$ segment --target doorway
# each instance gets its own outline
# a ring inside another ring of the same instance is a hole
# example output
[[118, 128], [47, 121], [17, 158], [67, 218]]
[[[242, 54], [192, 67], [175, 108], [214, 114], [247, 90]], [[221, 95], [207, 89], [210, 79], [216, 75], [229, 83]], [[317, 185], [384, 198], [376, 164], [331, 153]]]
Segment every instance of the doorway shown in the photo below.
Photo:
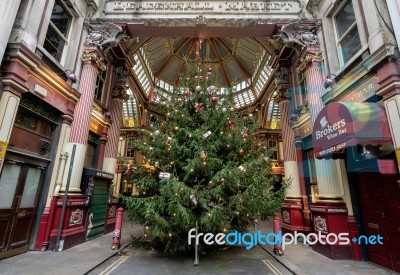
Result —
[[366, 173], [356, 173], [360, 203], [363, 232], [366, 236], [375, 235], [379, 235], [383, 237], [383, 245], [366, 245], [366, 251], [368, 256], [368, 260], [374, 263], [399, 272], [400, 270], [400, 183], [398, 175], [385, 175], [378, 173], [364, 172]]
[[41, 184], [45, 167], [31, 165], [21, 162], [7, 161], [4, 165], [0, 180], [0, 259], [23, 253], [28, 251], [33, 230]]

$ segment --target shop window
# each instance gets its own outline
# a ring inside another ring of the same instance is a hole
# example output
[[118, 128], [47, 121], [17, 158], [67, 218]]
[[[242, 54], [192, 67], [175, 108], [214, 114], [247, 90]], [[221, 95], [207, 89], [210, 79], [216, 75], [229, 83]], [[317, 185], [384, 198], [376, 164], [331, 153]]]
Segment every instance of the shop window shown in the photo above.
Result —
[[336, 33], [338, 53], [340, 62], [343, 67], [350, 59], [356, 55], [361, 48], [361, 43], [357, 26], [356, 22], [356, 18], [352, 2], [350, 0], [345, 3], [334, 17]]
[[97, 164], [98, 155], [99, 143], [99, 137], [89, 132], [89, 134], [86, 152], [84, 166], [86, 168], [96, 168]]
[[296, 109], [298, 109], [304, 105], [306, 103], [307, 99], [307, 86], [306, 79], [304, 74], [300, 72], [297, 75], [298, 86], [296, 90], [295, 88], [295, 93]]
[[62, 60], [65, 55], [66, 50], [68, 46], [68, 40], [69, 32], [71, 28], [72, 20], [73, 18], [67, 8], [63, 5], [61, 1], [56, 0], [54, 5], [46, 35], [44, 44], [43, 45], [44, 49], [51, 55], [59, 62], [62, 62]]
[[53, 131], [53, 126], [47, 122], [40, 119], [26, 112], [22, 111], [18, 111], [16, 115], [15, 124], [23, 128], [31, 131], [42, 136], [49, 138], [51, 138]]
[[105, 93], [104, 92], [106, 76], [106, 71], [102, 71], [98, 73], [98, 76], [96, 81], [95, 94], [95, 100], [96, 100], [101, 103], [105, 103], [105, 99], [103, 99]]
[[269, 149], [271, 155], [269, 156], [271, 156], [271, 160], [278, 160], [278, 153], [277, 144], [277, 140], [270, 140], [272, 139], [268, 140], [268, 144], [267, 148]]
[[132, 138], [128, 138], [127, 140], [126, 157], [129, 158], [135, 158], [135, 150], [131, 148], [132, 146], [133, 140]]

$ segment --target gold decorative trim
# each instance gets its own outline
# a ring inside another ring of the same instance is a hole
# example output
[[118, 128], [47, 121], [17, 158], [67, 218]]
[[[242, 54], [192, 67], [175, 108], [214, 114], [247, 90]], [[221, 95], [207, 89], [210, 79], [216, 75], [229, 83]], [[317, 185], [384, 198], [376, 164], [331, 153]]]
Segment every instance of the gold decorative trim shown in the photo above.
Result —
[[322, 62], [323, 60], [323, 58], [321, 54], [322, 53], [314, 54], [307, 53], [304, 58], [303, 57], [300, 61], [300, 65], [298, 67], [299, 71], [304, 71], [306, 67], [307, 67], [309, 63], [316, 62]]
[[104, 62], [104, 58], [97, 53], [98, 52], [93, 52], [86, 50], [85, 50], [81, 58], [83, 62], [92, 61], [94, 61], [98, 67], [100, 69], [98, 70], [105, 71], [106, 69], [106, 65]]

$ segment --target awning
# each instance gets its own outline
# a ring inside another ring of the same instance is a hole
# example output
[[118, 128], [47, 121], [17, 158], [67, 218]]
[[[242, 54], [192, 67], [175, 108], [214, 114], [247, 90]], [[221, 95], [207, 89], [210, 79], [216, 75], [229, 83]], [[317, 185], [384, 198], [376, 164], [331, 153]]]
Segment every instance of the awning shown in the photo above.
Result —
[[392, 143], [391, 135], [384, 108], [377, 103], [355, 102], [336, 102], [329, 104], [321, 110], [317, 117], [313, 126], [313, 131], [312, 138], [315, 157], [319, 158], [328, 157], [333, 153], [340, 151], [349, 146], [354, 146], [358, 144], [367, 145], [375, 145]]

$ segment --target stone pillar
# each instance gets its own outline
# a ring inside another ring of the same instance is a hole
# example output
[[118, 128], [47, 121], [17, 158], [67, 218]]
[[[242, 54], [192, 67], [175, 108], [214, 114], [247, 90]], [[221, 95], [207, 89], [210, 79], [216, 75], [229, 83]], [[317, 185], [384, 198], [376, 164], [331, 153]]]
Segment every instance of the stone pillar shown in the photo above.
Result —
[[66, 150], [66, 145], [69, 139], [71, 132], [71, 125], [73, 118], [68, 115], [62, 115], [62, 121], [59, 141], [57, 145], [57, 149], [56, 156], [59, 156], [58, 158], [56, 157], [54, 163], [55, 171], [52, 175], [49, 188], [50, 192], [48, 194], [48, 198], [46, 202], [46, 207], [50, 207], [51, 198], [58, 195], [62, 186], [64, 176], [67, 159], [71, 156]]
[[278, 101], [281, 115], [282, 138], [284, 150], [284, 162], [285, 178], [286, 182], [290, 182], [290, 185], [285, 194], [285, 201], [281, 204], [282, 218], [282, 227], [285, 229], [303, 231], [304, 229], [303, 208], [301, 196], [299, 177], [299, 173], [295, 148], [294, 143], [294, 137], [293, 132], [289, 123], [290, 122], [289, 107], [289, 95], [287, 91], [289, 84], [278, 84], [278, 95], [274, 98]]
[[385, 108], [391, 132], [393, 143], [396, 153], [398, 168], [400, 172], [400, 105], [400, 72], [399, 72], [395, 62], [390, 62], [378, 70], [378, 75], [380, 90], [376, 93], [383, 97], [384, 103]]
[[284, 159], [285, 177], [286, 181], [290, 181], [291, 183], [290, 187], [286, 191], [286, 198], [299, 198], [301, 195], [300, 191], [299, 174], [297, 165], [296, 152], [294, 142], [293, 132], [289, 123], [290, 119], [289, 114], [289, 104], [288, 93], [284, 90], [280, 90], [278, 96], [278, 100], [281, 116], [282, 138], [284, 150]]
[[14, 123], [19, 104], [23, 91], [15, 87], [7, 86], [3, 88], [1, 95], [0, 104], [0, 150], [1, 148], [0, 157], [0, 173], [1, 173], [4, 162], [1, 156], [6, 153], [5, 151], [9, 142]]
[[0, 1], [0, 25], [2, 26], [2, 30], [0, 33], [0, 64], [2, 63], [3, 57], [5, 52], [15, 20], [21, 1], [22, 0], [14, 0], [12, 1]]
[[111, 114], [112, 122], [111, 126], [109, 130], [109, 139], [106, 145], [105, 150], [105, 155], [103, 165], [103, 171], [115, 174], [116, 170], [116, 166], [118, 154], [118, 146], [120, 134], [120, 124], [122, 120], [122, 108], [123, 100], [127, 97], [126, 93], [123, 89], [114, 90], [112, 94], [113, 97], [111, 107]]
[[108, 144], [107, 131], [108, 128], [104, 126], [102, 136], [100, 137], [100, 141], [98, 155], [98, 160], [96, 168], [98, 170], [103, 170], [103, 165], [105, 157], [105, 152], [106, 144]]
[[61, 190], [64, 192], [68, 176], [68, 171], [71, 164], [73, 146], [76, 145], [75, 153], [70, 181], [69, 193], [81, 193], [80, 186], [85, 157], [89, 132], [90, 117], [91, 117], [96, 81], [99, 70], [105, 70], [106, 67], [103, 61], [102, 54], [95, 48], [86, 48], [82, 56], [83, 65], [82, 74], [81, 72], [79, 91], [81, 94], [80, 100], [77, 102], [74, 113], [74, 119], [71, 126], [71, 134], [66, 149], [70, 156], [67, 163]]
[[[307, 84], [308, 102], [309, 111], [310, 111], [311, 124], [313, 127], [316, 117], [323, 108], [324, 104], [321, 97], [325, 92], [323, 85], [324, 77], [322, 71], [321, 64], [322, 58], [318, 48], [309, 48], [306, 52], [299, 69], [304, 71]], [[339, 175], [336, 167], [335, 160], [329, 159], [328, 160], [322, 159], [315, 159], [315, 163], [318, 180], [318, 200], [327, 200], [330, 202], [343, 202], [343, 188], [341, 182], [337, 180]]]

